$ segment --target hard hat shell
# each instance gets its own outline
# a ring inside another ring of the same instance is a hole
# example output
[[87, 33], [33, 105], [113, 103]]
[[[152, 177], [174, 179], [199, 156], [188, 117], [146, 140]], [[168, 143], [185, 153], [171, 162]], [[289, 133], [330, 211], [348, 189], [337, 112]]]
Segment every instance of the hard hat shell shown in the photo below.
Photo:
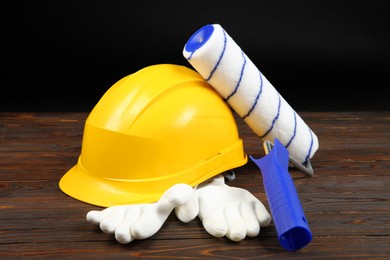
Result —
[[74, 198], [94, 205], [106, 207], [126, 204], [155, 202], [171, 186], [178, 183], [185, 183], [194, 186], [222, 172], [245, 164], [247, 160], [234, 118], [229, 106], [211, 86], [196, 72], [183, 66], [168, 64], [160, 64], [147, 67], [118, 81], [106, 92], [90, 113], [85, 123], [81, 151], [77, 164], [62, 177], [59, 184], [62, 191]]

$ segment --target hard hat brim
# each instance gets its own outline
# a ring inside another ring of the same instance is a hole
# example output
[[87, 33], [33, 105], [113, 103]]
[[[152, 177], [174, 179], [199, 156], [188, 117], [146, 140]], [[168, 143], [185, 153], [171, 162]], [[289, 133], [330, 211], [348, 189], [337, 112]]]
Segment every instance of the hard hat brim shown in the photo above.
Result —
[[[68, 171], [61, 179], [59, 183], [60, 189], [66, 194], [78, 200], [94, 205], [104, 207], [109, 207], [117, 205], [151, 203], [156, 202], [171, 185], [181, 183], [185, 183], [194, 187], [210, 178], [226, 171], [246, 164], [248, 159], [246, 155], [242, 150], [242, 140], [239, 140], [226, 150], [214, 157], [209, 159], [207, 163], [202, 163], [184, 171], [160, 178], [140, 179], [131, 181], [119, 179], [99, 178], [88, 173], [82, 166], [80, 156], [77, 164]], [[197, 171], [203, 172], [203, 174], [199, 174], [200, 178], [195, 174], [188, 174]], [[236, 159], [242, 156], [240, 160]]]
[[150, 191], [147, 193], [134, 193], [127, 188], [123, 187], [118, 181], [98, 178], [89, 174], [78, 164], [77, 164], [68, 171], [61, 179], [59, 183], [60, 189], [66, 194], [75, 199], [97, 206], [108, 207], [117, 205], [147, 203], [157, 201], [162, 194], [160, 193], [151, 193]]

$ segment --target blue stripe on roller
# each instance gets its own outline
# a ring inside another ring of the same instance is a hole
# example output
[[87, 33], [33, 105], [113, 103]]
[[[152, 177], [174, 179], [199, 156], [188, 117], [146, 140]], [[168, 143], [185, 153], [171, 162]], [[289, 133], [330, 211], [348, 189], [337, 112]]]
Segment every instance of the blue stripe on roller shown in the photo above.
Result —
[[276, 115], [273, 120], [270, 128], [259, 138], [263, 138], [268, 135], [268, 133], [272, 131], [273, 128], [275, 123], [279, 117], [281, 105], [281, 97], [279, 93], [278, 94], [279, 101], [278, 104], [278, 110]]
[[193, 52], [191, 52], [190, 56], [186, 59], [189, 61], [190, 60], [195, 52], [194, 50]]
[[285, 147], [288, 148], [288, 147], [291, 143], [294, 138], [295, 138], [296, 134], [297, 122], [296, 117], [296, 113], [294, 110], [294, 127], [293, 134], [289, 141], [288, 142]]
[[250, 115], [253, 110], [256, 106], [263, 89], [263, 80], [261, 72], [259, 71], [260, 80], [260, 84], [259, 91], [256, 97], [255, 102], [252, 106], [248, 113], [244, 116], [241, 118], [244, 119]]
[[243, 64], [241, 70], [239, 79], [233, 91], [225, 100], [228, 101], [228, 99], [234, 95], [237, 91], [240, 85], [244, 72], [245, 66], [246, 66], [246, 62], [247, 62], [243, 51], [241, 51], [243, 59], [244, 59]]
[[224, 38], [224, 44], [222, 52], [215, 66], [211, 72], [209, 76], [206, 80], [207, 81], [209, 81], [218, 67], [222, 58], [224, 55], [227, 43], [227, 39], [225, 30], [223, 30]]
[[306, 164], [309, 159], [312, 149], [314, 141], [313, 138], [313, 134], [310, 128], [308, 126], [309, 133], [310, 131], [311, 141], [308, 153], [305, 158], [304, 164]]

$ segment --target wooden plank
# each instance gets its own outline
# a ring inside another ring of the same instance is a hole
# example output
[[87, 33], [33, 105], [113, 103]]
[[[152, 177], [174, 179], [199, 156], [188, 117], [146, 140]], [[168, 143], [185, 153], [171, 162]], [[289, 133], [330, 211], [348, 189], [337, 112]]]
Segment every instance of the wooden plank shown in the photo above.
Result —
[[14, 257], [27, 256], [40, 258], [48, 258], [57, 257], [69, 259], [87, 259], [91, 258], [106, 259], [116, 259], [120, 258], [145, 259], [285, 259], [283, 258], [293, 259], [387, 259], [390, 254], [390, 249], [388, 245], [388, 238], [384, 237], [358, 236], [353, 237], [347, 236], [326, 236], [322, 237], [315, 237], [309, 245], [302, 249], [296, 252], [289, 252], [285, 250], [270, 237], [264, 238], [252, 238], [244, 240], [238, 243], [216, 238], [204, 239], [170, 239], [164, 240], [150, 239], [143, 241], [135, 241], [130, 244], [122, 245], [113, 241], [76, 241], [69, 243], [58, 241], [54, 241], [50, 243], [42, 243], [0, 244], [0, 256], [4, 259], [3, 257]]
[[[165, 258], [220, 259], [301, 258], [365, 258], [385, 258], [390, 255], [388, 244], [390, 240], [390, 147], [390, 112], [300, 112], [301, 116], [319, 137], [320, 147], [312, 161], [316, 176], [309, 178], [304, 176], [294, 168], [290, 170], [313, 234], [313, 242], [301, 251], [293, 253], [286, 252], [277, 242], [277, 235], [273, 224], [262, 229], [259, 236], [236, 243], [224, 238], [215, 238], [206, 233], [198, 219], [186, 224], [181, 222], [172, 214], [159, 232], [151, 238], [126, 245], [118, 244], [112, 235], [105, 234], [85, 220], [85, 214], [91, 209], [102, 209], [73, 199], [62, 193], [58, 186], [59, 178], [76, 163], [80, 152], [83, 128], [87, 113], [0, 113], [0, 257], [34, 256], [41, 258], [57, 257], [72, 258], [76, 257], [93, 258], [97, 257], [114, 258], [130, 256], [134, 258]], [[249, 190], [269, 208], [262, 184], [261, 172], [250, 160], [246, 165], [235, 169], [237, 179], [227, 184]], [[264, 156], [260, 140], [241, 119], [236, 118], [246, 152], [256, 157]]]

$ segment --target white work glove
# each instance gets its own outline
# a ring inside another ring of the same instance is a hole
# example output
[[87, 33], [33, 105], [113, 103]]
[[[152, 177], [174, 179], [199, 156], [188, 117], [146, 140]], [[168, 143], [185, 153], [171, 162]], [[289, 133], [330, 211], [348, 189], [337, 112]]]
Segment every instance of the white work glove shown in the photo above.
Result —
[[87, 219], [90, 223], [98, 225], [103, 232], [110, 234], [114, 234], [117, 241], [123, 244], [128, 243], [136, 239], [145, 239], [153, 235], [159, 230], [170, 214], [174, 208], [176, 215], [182, 222], [186, 223], [192, 220], [198, 215], [201, 220], [204, 227], [209, 234], [216, 237], [221, 237], [225, 236], [234, 241], [240, 241], [247, 236], [252, 237], [259, 235], [260, 227], [269, 225], [271, 217], [267, 210], [259, 200], [246, 190], [239, 188], [231, 187], [225, 184], [223, 175], [220, 175], [200, 185], [195, 190], [186, 184], [177, 184], [168, 189], [156, 203], [146, 204], [134, 204], [115, 206], [107, 208], [101, 211], [90, 211], [87, 215]]
[[[93, 224], [99, 225], [101, 230], [108, 234], [114, 234], [117, 241], [123, 244], [128, 243], [136, 239], [145, 239], [155, 234], [162, 226], [174, 208], [182, 205], [195, 198], [194, 191], [192, 187], [186, 184], [177, 184], [169, 188], [156, 203], [146, 204], [134, 204], [115, 206], [109, 207], [100, 211], [93, 210], [88, 212], [86, 216], [87, 221]], [[194, 216], [189, 216], [190, 212], [186, 213], [180, 221], [187, 222], [196, 217], [195, 211], [193, 212]]]
[[246, 236], [253, 237], [258, 235], [260, 231], [260, 227], [269, 225], [271, 221], [271, 216], [261, 202], [247, 190], [241, 188], [231, 187], [225, 184], [223, 175], [219, 175], [211, 180], [198, 186], [196, 193], [197, 200], [192, 199], [185, 204], [175, 209], [176, 214], [179, 219], [188, 219], [198, 211], [198, 215], [201, 220], [206, 231], [211, 235], [217, 237], [221, 237], [225, 236], [233, 241], [242, 241]]

